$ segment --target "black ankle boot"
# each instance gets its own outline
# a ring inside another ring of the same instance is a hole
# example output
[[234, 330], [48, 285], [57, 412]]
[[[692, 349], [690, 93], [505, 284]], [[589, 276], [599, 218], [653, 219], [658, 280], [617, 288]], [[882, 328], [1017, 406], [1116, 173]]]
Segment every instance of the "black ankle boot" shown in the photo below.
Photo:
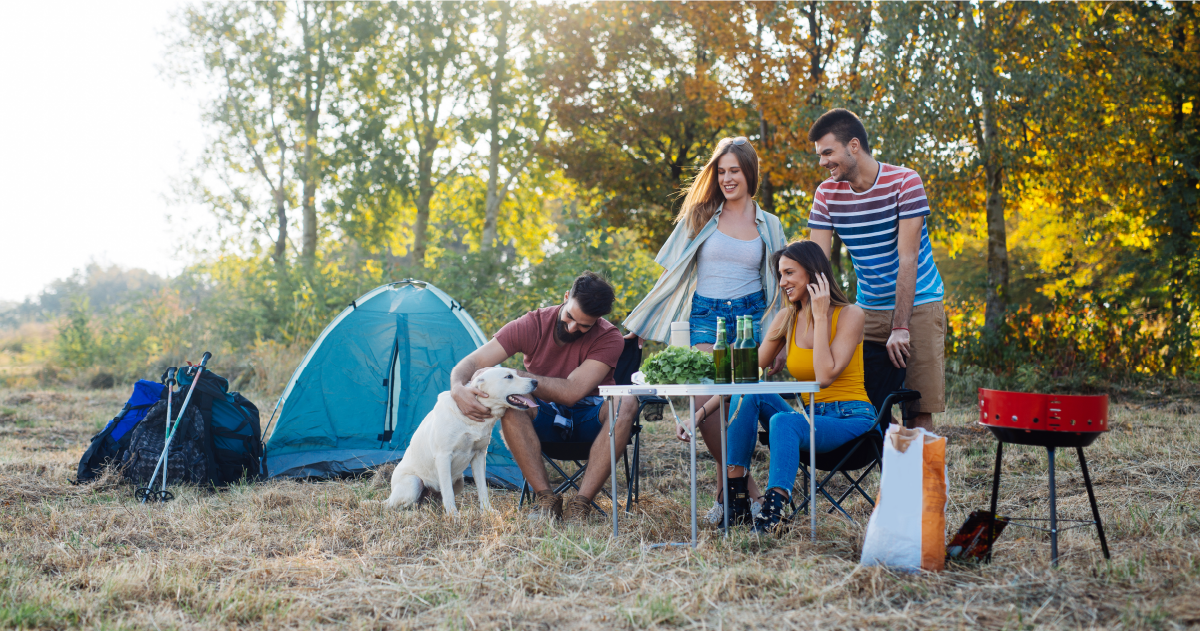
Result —
[[753, 531], [757, 533], [784, 535], [791, 520], [789, 513], [784, 512], [791, 509], [792, 503], [790, 499], [786, 498], [781, 494], [773, 491], [768, 491], [763, 498], [763, 505], [759, 517], [755, 519]]
[[751, 523], [752, 519], [747, 476], [736, 478], [728, 477], [726, 493], [729, 499], [730, 515], [730, 525], [741, 525]]

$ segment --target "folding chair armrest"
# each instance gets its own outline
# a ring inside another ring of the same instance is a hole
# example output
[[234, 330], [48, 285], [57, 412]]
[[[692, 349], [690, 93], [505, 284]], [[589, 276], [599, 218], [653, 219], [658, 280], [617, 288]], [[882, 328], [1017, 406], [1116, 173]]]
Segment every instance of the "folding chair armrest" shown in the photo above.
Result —
[[[887, 431], [888, 426], [891, 421], [891, 410], [893, 405], [920, 400], [921, 396], [920, 392], [914, 390], [902, 389], [890, 393], [885, 399], [878, 413], [877, 423], [883, 431]], [[902, 422], [904, 427], [909, 428], [911, 424], [907, 421], [913, 420], [914, 415], [909, 414], [903, 405], [902, 407]]]

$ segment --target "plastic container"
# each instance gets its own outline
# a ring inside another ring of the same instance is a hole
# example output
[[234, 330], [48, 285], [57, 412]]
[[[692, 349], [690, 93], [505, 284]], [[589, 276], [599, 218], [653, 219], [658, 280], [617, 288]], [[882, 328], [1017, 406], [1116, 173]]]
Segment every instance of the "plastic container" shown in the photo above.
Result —
[[670, 345], [688, 348], [691, 346], [690, 341], [690, 329], [689, 322], [685, 321], [683, 322], [672, 322], [670, 325]]

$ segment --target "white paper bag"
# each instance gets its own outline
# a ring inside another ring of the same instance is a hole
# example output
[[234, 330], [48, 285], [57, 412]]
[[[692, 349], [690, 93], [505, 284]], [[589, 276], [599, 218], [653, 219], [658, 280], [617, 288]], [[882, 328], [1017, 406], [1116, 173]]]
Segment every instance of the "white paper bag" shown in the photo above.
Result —
[[923, 429], [905, 429], [895, 424], [890, 426], [884, 441], [883, 464], [878, 500], [868, 523], [862, 552], [861, 566], [880, 565], [913, 571], [942, 571], [945, 560], [945, 509], [947, 494], [945, 459], [946, 439]]

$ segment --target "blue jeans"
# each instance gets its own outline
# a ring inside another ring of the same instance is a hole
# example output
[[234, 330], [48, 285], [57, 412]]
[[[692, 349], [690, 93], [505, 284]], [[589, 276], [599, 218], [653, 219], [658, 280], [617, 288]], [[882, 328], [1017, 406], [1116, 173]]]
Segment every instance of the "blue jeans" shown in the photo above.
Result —
[[[809, 426], [804, 416], [794, 411], [779, 394], [733, 396], [728, 409], [739, 412], [732, 418], [728, 431], [728, 464], [748, 468], [757, 438], [757, 430], [760, 423], [769, 430], [770, 442], [769, 479], [767, 489], [779, 488], [791, 493], [800, 466], [800, 451], [809, 449]], [[829, 452], [874, 429], [877, 415], [871, 403], [857, 401], [819, 402], [814, 405], [816, 453]]]
[[703, 343], [712, 344], [716, 343], [716, 318], [724, 317], [727, 331], [727, 342], [733, 342], [736, 336], [736, 317], [751, 315], [754, 323], [754, 335], [757, 345], [761, 340], [761, 320], [767, 307], [763, 293], [761, 291], [736, 298], [721, 300], [708, 298], [695, 293], [692, 298], [692, 305], [689, 318], [690, 328], [690, 344], [694, 346]]

